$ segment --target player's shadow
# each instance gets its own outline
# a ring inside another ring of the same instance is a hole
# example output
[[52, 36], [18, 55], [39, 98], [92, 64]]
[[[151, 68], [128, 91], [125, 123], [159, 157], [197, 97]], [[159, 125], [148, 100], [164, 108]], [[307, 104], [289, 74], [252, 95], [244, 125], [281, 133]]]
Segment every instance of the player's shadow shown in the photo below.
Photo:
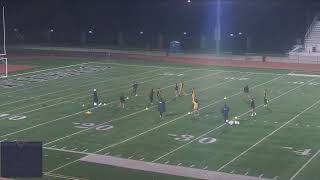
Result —
[[165, 114], [165, 117], [170, 117], [175, 116], [180, 114], [176, 113], [170, 112], [172, 113], [169, 113]]

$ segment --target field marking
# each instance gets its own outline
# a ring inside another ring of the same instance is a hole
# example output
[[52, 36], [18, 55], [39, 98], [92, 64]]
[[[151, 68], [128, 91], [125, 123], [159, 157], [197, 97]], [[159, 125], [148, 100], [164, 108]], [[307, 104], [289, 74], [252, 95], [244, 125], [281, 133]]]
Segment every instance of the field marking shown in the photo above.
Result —
[[[0, 136], [0, 138], [3, 137], [9, 136], [15, 134], [31, 129], [48, 124], [64, 119], [70, 117], [86, 112], [86, 111], [100, 108], [102, 106], [98, 107], [100, 106], [96, 107], [95, 107], [83, 110], [75, 113], [58, 118], [53, 120], [38, 124], [27, 128], [23, 129], [10, 133], [3, 135]], [[199, 77], [194, 79], [188, 80], [189, 81], [195, 80], [201, 78], [203, 77]], [[210, 74], [213, 75], [221, 73], [222, 72], [217, 72], [215, 73]], [[113, 102], [107, 103], [110, 104], [115, 102], [119, 102], [117, 100], [115, 101], [111, 101]], [[167, 86], [166, 88], [173, 86], [175, 85], [169, 85], [171, 86]], [[132, 114], [134, 114], [138, 113], [136, 112], [134, 113]], [[145, 109], [143, 110], [144, 112], [145, 110]], [[138, 112], [142, 111], [141, 110], [139, 111]], [[192, 70], [191, 68], [190, 70]], [[207, 74], [206, 76], [208, 76]], [[185, 82], [187, 82], [186, 80]], [[164, 87], [163, 89], [165, 89]], [[46, 107], [48, 107], [47, 105]]]
[[256, 143], [252, 145], [252, 146], [247, 149], [231, 160], [219, 168], [218, 171], [220, 171], [227, 166], [232, 163], [240, 157], [255, 147], [266, 139], [273, 135], [273, 134], [277, 132], [300, 116], [302, 114], [314, 107], [316, 105], [320, 103], [320, 99], [313, 104], [295, 116], [285, 123], [275, 130], [271, 132], [271, 133], [264, 137]]
[[[92, 127], [81, 130], [71, 134], [65, 136], [54, 140], [46, 143], [44, 145], [52, 144], [52, 143], [68, 138], [81, 133], [98, 127], [109, 123], [112, 122], [116, 121], [132, 116], [140, 113], [143, 112], [147, 111], [146, 109], [142, 109], [142, 110], [137, 111], [133, 113], [123, 116], [107, 121], [96, 125]], [[216, 73], [212, 73], [205, 76], [203, 76], [193, 79], [184, 82], [187, 82], [197, 80], [202, 78], [206, 78], [220, 73], [222, 72], [218, 72]], [[227, 81], [216, 84], [215, 87], [216, 87], [225, 83], [229, 81]], [[174, 84], [168, 86], [164, 88], [161, 89], [165, 89], [174, 86]], [[151, 107], [155, 107], [157, 105], [155, 105]], [[118, 102], [117, 100], [116, 102]]]
[[[91, 96], [92, 95], [87, 95], [79, 97], [64, 101], [57, 103], [51, 105], [38, 108], [31, 110], [16, 114], [14, 115], [23, 115], [28, 113], [37, 111], [51, 107], [52, 107], [62, 104], [69, 102], [73, 102], [71, 101], [84, 98]], [[160, 76], [161, 77], [158, 77], [146, 80], [147, 81], [140, 82], [140, 84], [147, 83], [145, 82], [153, 81], [157, 79], [164, 78]], [[119, 101], [117, 100], [113, 101], [110, 102], [106, 104], [108, 105], [112, 104]], [[4, 118], [0, 118], [0, 120], [6, 119], [6, 117], [2, 117]], [[129, 86], [124, 86], [122, 87], [121, 88], [121, 89], [127, 87]], [[113, 89], [112, 90], [112, 91], [118, 89], [120, 88], [115, 88]], [[92, 110], [94, 108], [88, 108], [90, 109], [86, 109], [88, 110]], [[102, 92], [108, 92], [108, 90], [106, 91], [99, 91]], [[98, 107], [97, 107], [95, 108], [100, 108]], [[5, 112], [10, 112], [8, 111], [7, 111]]]
[[[27, 84], [27, 87], [24, 86], [24, 88], [20, 88], [16, 90], [4, 93], [0, 93], [0, 96], [13, 93], [20, 91], [27, 90], [35, 88], [44, 87], [42, 86], [47, 86], [50, 82], [54, 82], [58, 85], [62, 84], [60, 83], [65, 83], [69, 81], [71, 81], [78, 80], [84, 78], [82, 79], [87, 79], [91, 78], [92, 74], [98, 75], [102, 75], [110, 73], [110, 71], [101, 71], [97, 72], [91, 72], [91, 75], [90, 73], [82, 74], [75, 76], [69, 76], [65, 78], [61, 79], [57, 79], [50, 81], [39, 82], [35, 84], [28, 84], [31, 85], [33, 86], [28, 86]], [[100, 77], [96, 79], [102, 79], [104, 78]], [[159, 68], [156, 70], [161, 70], [161, 68]], [[86, 75], [88, 76], [83, 76]], [[120, 68], [122, 68], [121, 66]], [[43, 84], [40, 84], [41, 83]], [[38, 84], [40, 85], [37, 85]]]
[[[72, 93], [67, 95], [61, 97], [61, 96], [57, 98], [53, 98], [46, 101], [42, 101], [41, 103], [38, 103], [10, 110], [5, 112], [10, 112], [31, 107], [34, 106], [48, 102], [57, 100], [76, 95], [80, 95], [85, 93]], [[3, 106], [15, 103], [22, 101], [33, 99], [40, 97], [65, 91], [75, 89], [73, 88], [67, 88], [69, 89], [65, 89], [56, 91], [38, 96], [31, 97], [19, 100], [4, 104], [0, 105], [0, 107]], [[108, 79], [109, 80], [100, 81], [93, 83], [80, 86], [78, 87], [84, 87], [89, 86], [93, 84], [97, 84], [101, 82], [108, 82], [121, 78], [127, 78], [131, 76], [129, 75], [125, 75], [120, 77]], [[85, 98], [92, 95], [87, 95], [87, 92], [86, 95], [75, 98], [57, 103], [52, 105], [52, 106], [55, 105], [62, 104], [66, 102], [69, 102], [73, 100]], [[119, 88], [115, 88], [102, 91], [98, 91], [101, 93], [103, 93], [115, 90], [124, 88], [129, 86], [122, 86]], [[150, 73], [157, 71], [159, 69], [155, 70], [154, 70], [136, 74], [132, 76], [139, 76], [143, 74]], [[146, 77], [141, 77], [143, 78], [139, 78], [136, 80], [146, 79]], [[161, 77], [155, 76], [151, 78], [156, 79], [156, 77], [161, 78], [163, 77]], [[141, 82], [139, 83], [144, 83], [149, 81], [144, 81], [146, 82]], [[48, 108], [46, 107], [41, 107], [44, 108]], [[148, 79], [151, 80], [153, 80], [152, 79]]]
[[298, 174], [313, 160], [320, 152], [320, 150], [318, 150], [317, 153], [315, 153], [302, 167], [289, 179], [291, 180], [295, 179]]
[[[106, 149], [108, 149], [112, 147], [114, 147], [129, 141], [145, 134], [161, 127], [176, 121], [189, 115], [187, 112], [186, 114], [185, 114], [167, 122], [159, 125], [159, 126], [154, 127], [148, 130], [136, 135], [124, 140], [117, 143], [115, 143], [99, 150], [95, 152], [100, 152]], [[214, 101], [213, 103], [209, 103], [209, 104], [199, 109], [200, 110], [205, 109], [213, 105], [224, 101], [224, 99], [220, 99], [222, 100]], [[260, 84], [253, 87], [254, 88], [258, 87], [276, 80], [284, 76], [280, 76], [275, 78], [274, 78], [266, 82]], [[230, 98], [238, 95], [242, 93], [242, 91], [239, 92], [228, 97]]]
[[[171, 66], [160, 66], [144, 65], [138, 65], [130, 64], [114, 63], [107, 63], [100, 61], [96, 61], [94, 62], [90, 62], [88, 63], [99, 64], [108, 64], [112, 65], [127, 66], [144, 67], [157, 67], [162, 68], [169, 67]], [[271, 73], [266, 72], [264, 73], [260, 72], [262, 73], [256, 72], [251, 72], [249, 73], [257, 74], [261, 74], [278, 75], [287, 75], [288, 77], [288, 74], [282, 73], [273, 73], [269, 72]], [[226, 72], [230, 72], [243, 73], [247, 73], [249, 72], [241, 71], [237, 71], [225, 70], [221, 70], [219, 71]], [[200, 70], [213, 71], [217, 71], [214, 69], [198, 68], [194, 68], [194, 70]], [[176, 69], [185, 69], [189, 67], [187, 67], [173, 67]]]
[[44, 172], [43, 174], [46, 176], [49, 176], [59, 178], [73, 180], [90, 180], [88, 179], [83, 178], [68, 176], [54, 173], [48, 173]]
[[[175, 121], [178, 119], [174, 119], [166, 123], [161, 124], [161, 125], [148, 130], [148, 131], [143, 132], [143, 134], [141, 133], [131, 138], [131, 139], [142, 135], [148, 132], [161, 127], [165, 125], [170, 123], [171, 122]], [[260, 84], [253, 87], [251, 88], [255, 88], [271, 82], [279, 79], [283, 77], [285, 75], [280, 75], [282, 76], [279, 76], [270, 80]], [[76, 162], [80, 160], [80, 159], [73, 161], [60, 166], [50, 171], [51, 172], [52, 172], [65, 167]], [[210, 106], [224, 100], [225, 99], [221, 99], [223, 100], [215, 101], [207, 106], [202, 108], [202, 109]], [[238, 95], [242, 93], [242, 91], [239, 92], [228, 97], [230, 98], [234, 96]], [[101, 149], [97, 151], [94, 152], [96, 153], [89, 153], [92, 154], [96, 154], [100, 151], [102, 151]], [[185, 114], [187, 115], [180, 116], [180, 118], [182, 118], [189, 114]], [[105, 148], [102, 149], [105, 150], [107, 148], [109, 148], [109, 146]], [[130, 138], [126, 140], [124, 141], [129, 141], [130, 139]], [[234, 80], [229, 80], [232, 81]], [[122, 141], [121, 143], [123, 143]]]
[[[163, 155], [153, 160], [152, 162], [155, 162], [173, 153], [190, 144], [194, 142], [211, 133], [217, 130], [226, 125], [225, 123], [222, 124], [210, 130], [194, 139], [189, 141], [189, 142], [178, 147]], [[281, 97], [301, 87], [305, 85], [306, 84], [302, 84], [288, 91], [287, 91], [280, 95], [274, 98], [269, 100], [269, 102], [273, 101], [280, 98]], [[241, 117], [250, 112], [252, 111], [250, 110], [238, 116], [239, 117]], [[258, 106], [255, 108], [257, 109], [263, 106], [263, 104], [262, 104]], [[310, 80], [311, 81], [315, 79]], [[257, 87], [252, 87], [255, 88]]]

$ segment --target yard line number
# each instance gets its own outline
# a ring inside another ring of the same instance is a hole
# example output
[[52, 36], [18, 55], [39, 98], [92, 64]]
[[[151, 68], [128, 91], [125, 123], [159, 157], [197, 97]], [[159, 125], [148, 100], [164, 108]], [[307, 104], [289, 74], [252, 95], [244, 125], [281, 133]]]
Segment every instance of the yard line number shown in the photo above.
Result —
[[[188, 142], [196, 138], [194, 137], [196, 136], [190, 135], [186, 135], [188, 134], [183, 135], [169, 134], [168, 135], [175, 138], [174, 139], [174, 140], [182, 142]], [[200, 139], [199, 138], [198, 143], [203, 144], [211, 144], [217, 141], [217, 139], [210, 137], [204, 137]]]
[[23, 120], [24, 119], [28, 117], [24, 116], [16, 115], [4, 114], [0, 114], [0, 119], [8, 120], [15, 121]]
[[94, 123], [72, 123], [76, 126], [73, 127], [81, 129], [86, 129], [90, 128], [95, 127], [95, 130], [102, 131], [106, 131], [110, 130], [114, 128], [114, 126], [110, 125], [98, 125], [98, 126]]
[[250, 78], [246, 78], [232, 77], [227, 77], [224, 79], [229, 80], [234, 80], [245, 81], [249, 79]]

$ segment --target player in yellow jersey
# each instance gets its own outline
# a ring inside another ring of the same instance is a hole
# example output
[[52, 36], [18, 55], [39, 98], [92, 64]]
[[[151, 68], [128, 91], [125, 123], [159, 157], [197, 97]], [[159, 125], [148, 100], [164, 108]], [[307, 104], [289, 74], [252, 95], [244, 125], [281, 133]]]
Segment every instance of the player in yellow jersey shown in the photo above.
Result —
[[193, 104], [193, 114], [199, 116], [200, 112], [199, 114], [199, 103], [198, 99], [195, 98], [192, 102]]
[[196, 93], [195, 88], [192, 88], [192, 101], [195, 101], [196, 97]]

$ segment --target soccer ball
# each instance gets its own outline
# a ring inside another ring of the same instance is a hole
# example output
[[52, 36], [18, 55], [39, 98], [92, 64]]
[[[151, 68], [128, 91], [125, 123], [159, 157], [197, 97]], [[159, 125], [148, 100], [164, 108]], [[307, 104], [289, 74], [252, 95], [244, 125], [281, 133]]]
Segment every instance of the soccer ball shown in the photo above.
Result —
[[235, 119], [237, 120], [238, 118], [236, 115]]
[[129, 100], [129, 97], [125, 98], [128, 100]]
[[149, 110], [148, 106], [147, 108], [146, 106], [145, 110]]
[[103, 106], [106, 106], [108, 104], [104, 103]]
[[192, 112], [188, 112], [189, 116], [191, 113]]
[[82, 104], [82, 107], [85, 107], [85, 104]]
[[227, 97], [224, 97], [224, 100], [227, 100]]

